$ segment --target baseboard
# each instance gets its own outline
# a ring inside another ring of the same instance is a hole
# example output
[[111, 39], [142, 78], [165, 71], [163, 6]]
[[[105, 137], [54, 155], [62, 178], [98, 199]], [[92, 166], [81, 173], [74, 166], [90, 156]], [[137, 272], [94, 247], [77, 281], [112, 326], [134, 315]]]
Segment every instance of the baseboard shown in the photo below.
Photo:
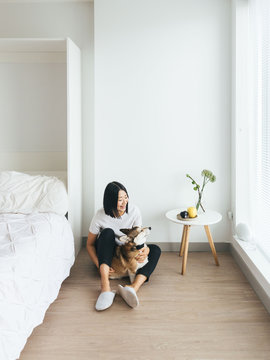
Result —
[[270, 298], [266, 292], [264, 288], [258, 280], [252, 271], [246, 263], [240, 254], [233, 245], [230, 245], [230, 251], [233, 257], [243, 273], [246, 277], [253, 289], [256, 293], [268, 312], [270, 313]]
[[[188, 247], [189, 252], [211, 252], [211, 250], [210, 246], [208, 242], [189, 242], [189, 249]], [[180, 249], [180, 242], [158, 242], [160, 243], [156, 243], [161, 249], [163, 251], [174, 251], [178, 252]], [[215, 247], [217, 252], [221, 251], [219, 252], [229, 251], [229, 243], [215, 243]]]
[[[211, 251], [211, 249], [208, 242], [189, 242], [189, 251], [194, 252], [206, 252]], [[157, 242], [156, 244], [160, 247], [162, 251], [179, 251], [180, 247], [180, 242]], [[222, 252], [229, 251], [230, 247], [230, 243], [215, 243], [215, 247], [217, 251], [218, 252]], [[83, 237], [82, 244], [82, 246], [86, 247], [86, 243], [87, 237]]]

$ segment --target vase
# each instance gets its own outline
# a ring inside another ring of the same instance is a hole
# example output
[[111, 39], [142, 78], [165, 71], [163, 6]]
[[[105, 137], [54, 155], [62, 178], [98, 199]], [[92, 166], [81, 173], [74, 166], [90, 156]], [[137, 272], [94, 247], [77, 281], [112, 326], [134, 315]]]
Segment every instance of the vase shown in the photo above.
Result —
[[204, 211], [202, 212], [205, 212], [205, 210], [201, 202], [202, 196], [202, 195], [200, 192], [196, 206], [196, 210], [198, 211], [200, 207], [202, 207], [200, 208]]

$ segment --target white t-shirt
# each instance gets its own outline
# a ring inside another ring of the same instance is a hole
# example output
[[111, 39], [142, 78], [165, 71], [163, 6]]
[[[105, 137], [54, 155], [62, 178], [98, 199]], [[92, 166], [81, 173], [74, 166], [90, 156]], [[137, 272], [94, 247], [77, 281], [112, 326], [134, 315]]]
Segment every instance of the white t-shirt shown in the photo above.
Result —
[[94, 234], [99, 234], [102, 230], [106, 228], [110, 228], [114, 231], [116, 238], [116, 243], [120, 245], [122, 244], [118, 240], [119, 237], [125, 235], [119, 230], [125, 228], [131, 228], [135, 226], [142, 226], [142, 220], [140, 211], [138, 207], [132, 203], [128, 203], [128, 213], [125, 212], [122, 216], [118, 218], [114, 218], [106, 214], [103, 208], [99, 209], [95, 215], [92, 220], [88, 231]]

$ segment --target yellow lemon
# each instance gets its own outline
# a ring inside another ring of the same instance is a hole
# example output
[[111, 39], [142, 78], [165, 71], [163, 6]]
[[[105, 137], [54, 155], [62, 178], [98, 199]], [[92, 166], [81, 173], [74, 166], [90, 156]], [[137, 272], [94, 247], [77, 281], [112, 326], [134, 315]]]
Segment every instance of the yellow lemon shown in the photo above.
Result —
[[188, 214], [190, 218], [193, 218], [197, 216], [197, 211], [195, 207], [189, 207], [187, 210]]

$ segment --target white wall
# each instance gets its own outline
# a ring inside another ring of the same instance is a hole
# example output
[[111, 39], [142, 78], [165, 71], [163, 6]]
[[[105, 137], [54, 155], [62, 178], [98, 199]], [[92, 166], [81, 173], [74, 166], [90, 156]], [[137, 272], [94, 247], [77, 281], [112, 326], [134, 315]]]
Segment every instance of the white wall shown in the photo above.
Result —
[[82, 56], [82, 96], [83, 138], [83, 223], [84, 233], [87, 233], [91, 216], [93, 215], [94, 205], [94, 144], [94, 135], [93, 130], [94, 126], [93, 117], [93, 3], [81, 2], [71, 3], [73, 2], [34, 2], [16, 3], [16, 1], [11, 3], [0, 3], [0, 37], [31, 38], [71, 38], [81, 50]]
[[[89, 222], [95, 208], [101, 207], [104, 187], [110, 180], [119, 180], [127, 186], [131, 199], [140, 206], [145, 224], [153, 227], [151, 241], [179, 241], [179, 226], [168, 223], [164, 216], [165, 211], [182, 205], [193, 205], [196, 198], [195, 193], [184, 175], [188, 172], [200, 180], [200, 172], [204, 167], [213, 170], [217, 176], [217, 183], [208, 185], [205, 192], [205, 205], [222, 213], [224, 221], [212, 228], [215, 241], [228, 241], [230, 232], [226, 212], [230, 206], [230, 0], [225, 0], [133, 0], [95, 0], [95, 74], [93, 56], [93, 3], [77, 2], [0, 3], [0, 37], [69, 37], [82, 49], [83, 177], [83, 234], [87, 235]], [[207, 240], [201, 231], [194, 229], [191, 234], [191, 241]], [[95, 75], [95, 101], [92, 83]], [[94, 123], [93, 112], [94, 104], [96, 108]]]
[[[180, 229], [177, 225], [168, 223], [164, 216], [167, 210], [185, 205], [195, 205], [196, 195], [185, 175], [187, 172], [200, 180], [200, 171], [205, 168], [212, 170], [217, 175], [217, 183], [207, 185], [205, 192], [205, 204], [207, 208], [219, 210], [224, 218], [221, 224], [212, 226], [214, 241], [230, 241], [230, 228], [226, 213], [230, 206], [230, 82], [231, 75], [230, 55], [230, 0], [133, 0], [128, 1], [116, 0], [95, 0], [95, 190], [96, 208], [101, 207], [104, 187], [109, 181], [116, 180], [124, 183], [129, 191], [131, 200], [138, 204], [143, 214], [144, 224], [153, 227], [151, 241], [179, 241]], [[192, 229], [190, 241], [207, 241], [202, 229]]]
[[59, 63], [28, 63], [8, 63], [0, 64], [0, 126], [2, 130], [0, 133], [0, 151], [10, 151], [14, 152], [19, 151], [25, 152], [36, 151], [44, 152], [51, 151], [66, 151], [66, 134], [67, 130], [66, 119], [66, 65]]

